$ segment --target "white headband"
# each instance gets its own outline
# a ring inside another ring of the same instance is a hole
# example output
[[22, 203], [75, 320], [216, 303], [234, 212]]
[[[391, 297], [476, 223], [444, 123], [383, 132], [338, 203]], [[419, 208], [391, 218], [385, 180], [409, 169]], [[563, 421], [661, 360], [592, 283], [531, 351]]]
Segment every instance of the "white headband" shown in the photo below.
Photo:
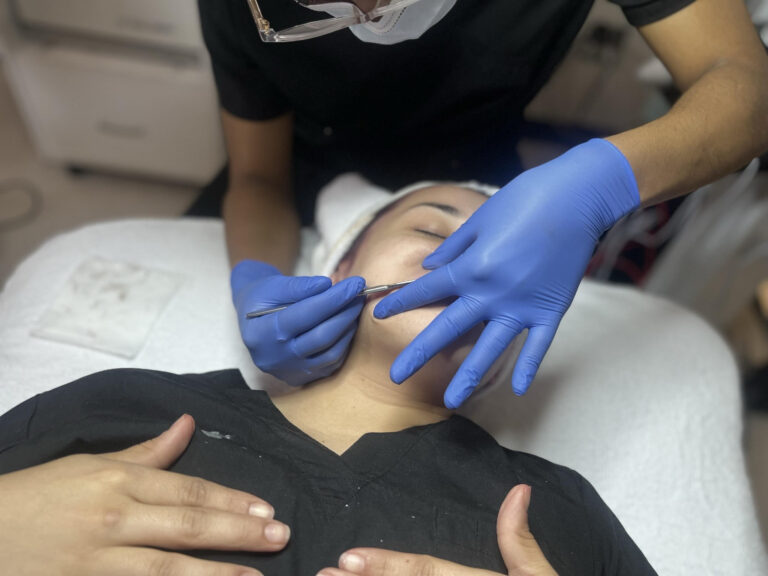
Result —
[[312, 273], [328, 276], [333, 273], [340, 262], [359, 236], [373, 220], [380, 211], [415, 191], [432, 186], [447, 185], [470, 189], [491, 197], [499, 189], [473, 181], [465, 182], [421, 182], [406, 187], [394, 193], [375, 186], [357, 174], [345, 174], [338, 177], [321, 191], [317, 201], [316, 224], [320, 239], [312, 254]]

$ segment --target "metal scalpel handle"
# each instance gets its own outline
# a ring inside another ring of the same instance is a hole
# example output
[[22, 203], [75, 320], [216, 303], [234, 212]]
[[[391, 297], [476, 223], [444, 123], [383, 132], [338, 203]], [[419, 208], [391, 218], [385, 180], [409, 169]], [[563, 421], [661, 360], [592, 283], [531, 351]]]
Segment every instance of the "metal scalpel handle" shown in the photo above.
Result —
[[[359, 293], [358, 296], [366, 296], [370, 294], [374, 294], [388, 291], [400, 288], [412, 283], [412, 280], [392, 284], [380, 285], [366, 288]], [[250, 312], [246, 316], [247, 319], [253, 319], [268, 315], [288, 308], [288, 305], [282, 306], [266, 310]]]

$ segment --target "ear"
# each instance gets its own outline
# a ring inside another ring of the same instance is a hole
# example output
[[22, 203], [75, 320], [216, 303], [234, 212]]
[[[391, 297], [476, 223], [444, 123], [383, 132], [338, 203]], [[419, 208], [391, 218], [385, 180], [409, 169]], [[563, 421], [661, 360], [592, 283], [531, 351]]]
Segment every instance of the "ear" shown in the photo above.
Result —
[[348, 277], [349, 277], [353, 262], [353, 258], [348, 254], [338, 265], [330, 277], [334, 285], [335, 284]]

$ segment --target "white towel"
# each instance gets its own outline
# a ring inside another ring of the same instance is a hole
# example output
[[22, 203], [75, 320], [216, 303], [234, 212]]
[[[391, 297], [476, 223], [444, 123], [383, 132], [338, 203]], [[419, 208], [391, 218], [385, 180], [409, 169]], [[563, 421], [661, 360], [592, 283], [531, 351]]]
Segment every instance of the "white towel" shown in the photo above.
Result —
[[93, 258], [83, 262], [73, 273], [32, 332], [34, 336], [102, 351], [129, 358], [135, 357], [144, 345], [153, 326], [182, 282], [182, 277], [123, 261]]

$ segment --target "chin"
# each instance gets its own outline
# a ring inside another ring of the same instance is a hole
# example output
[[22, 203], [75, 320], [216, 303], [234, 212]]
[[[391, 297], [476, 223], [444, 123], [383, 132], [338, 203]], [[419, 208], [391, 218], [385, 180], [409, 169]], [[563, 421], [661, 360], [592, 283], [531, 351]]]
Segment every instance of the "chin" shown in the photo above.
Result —
[[[361, 328], [373, 334], [376, 340], [381, 346], [398, 354], [420, 334], [445, 308], [445, 306], [427, 306], [399, 314], [386, 319], [377, 319], [373, 314], [376, 302], [369, 302], [363, 310], [361, 317]], [[453, 367], [454, 373], [466, 357], [482, 331], [482, 327], [478, 326], [454, 341], [437, 354], [436, 359], [440, 359], [447, 368]]]

